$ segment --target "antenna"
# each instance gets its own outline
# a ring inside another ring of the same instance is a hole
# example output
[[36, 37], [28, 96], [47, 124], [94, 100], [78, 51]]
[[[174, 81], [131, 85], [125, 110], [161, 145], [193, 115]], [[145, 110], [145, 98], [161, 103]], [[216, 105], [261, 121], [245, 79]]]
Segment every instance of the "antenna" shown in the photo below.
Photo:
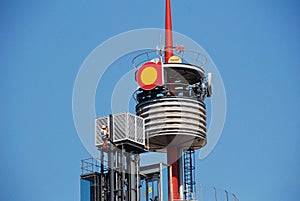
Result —
[[207, 97], [211, 97], [213, 92], [212, 91], [212, 73], [208, 73], [207, 76]]
[[166, 10], [165, 27], [165, 63], [168, 63], [169, 58], [173, 56], [173, 46], [172, 29], [172, 22], [171, 9], [171, 5], [170, 0], [166, 0]]

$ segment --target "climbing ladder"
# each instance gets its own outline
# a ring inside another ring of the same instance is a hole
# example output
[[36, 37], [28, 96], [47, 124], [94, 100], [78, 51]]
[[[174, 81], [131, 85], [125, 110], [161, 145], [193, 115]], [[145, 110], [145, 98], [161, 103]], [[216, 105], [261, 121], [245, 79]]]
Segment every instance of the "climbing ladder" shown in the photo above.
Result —
[[190, 149], [184, 152], [184, 175], [185, 193], [185, 198], [186, 200], [190, 200], [195, 199], [195, 159], [195, 151], [191, 149]]

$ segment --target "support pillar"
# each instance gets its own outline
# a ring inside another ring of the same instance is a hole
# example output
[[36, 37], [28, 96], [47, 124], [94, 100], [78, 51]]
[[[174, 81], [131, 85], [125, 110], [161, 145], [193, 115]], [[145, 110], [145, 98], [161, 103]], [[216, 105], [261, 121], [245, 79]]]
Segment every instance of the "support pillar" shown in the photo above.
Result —
[[[110, 194], [110, 201], [114, 201], [115, 195], [115, 186], [114, 173], [115, 175], [114, 166], [115, 166], [114, 161], [114, 149], [110, 143], [109, 147], [108, 160], [109, 176]], [[109, 115], [110, 131], [110, 139], [113, 140], [113, 116], [111, 115]]]
[[[180, 199], [179, 192], [179, 183], [180, 175], [179, 170], [182, 169], [178, 167], [178, 160], [181, 156], [178, 155], [178, 149], [176, 146], [172, 146], [167, 148], [167, 158], [168, 164], [172, 166], [172, 171], [171, 180], [172, 184], [171, 186], [169, 182], [169, 193], [171, 192], [171, 188], [170, 187], [172, 186], [173, 195], [173, 199]], [[169, 201], [171, 197], [171, 195], [170, 194], [169, 197]]]

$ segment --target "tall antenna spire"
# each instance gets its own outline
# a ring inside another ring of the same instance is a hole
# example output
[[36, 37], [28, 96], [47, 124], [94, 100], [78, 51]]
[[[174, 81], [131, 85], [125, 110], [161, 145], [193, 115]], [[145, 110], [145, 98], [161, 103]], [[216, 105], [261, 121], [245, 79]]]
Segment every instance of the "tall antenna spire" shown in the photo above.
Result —
[[170, 0], [166, 0], [166, 11], [165, 28], [165, 62], [167, 63], [170, 57], [173, 56], [173, 47], [172, 30], [172, 24], [171, 9], [171, 5]]

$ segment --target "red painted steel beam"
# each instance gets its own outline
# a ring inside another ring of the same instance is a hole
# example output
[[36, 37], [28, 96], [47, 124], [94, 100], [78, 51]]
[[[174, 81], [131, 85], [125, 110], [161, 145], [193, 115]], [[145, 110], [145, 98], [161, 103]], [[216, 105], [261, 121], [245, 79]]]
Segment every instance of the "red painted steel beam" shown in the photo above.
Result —
[[178, 149], [176, 146], [172, 146], [167, 148], [167, 160], [168, 164], [172, 166], [172, 181], [171, 179], [172, 185], [171, 184], [170, 182], [169, 186], [169, 200], [171, 200], [170, 190], [170, 186], [174, 187], [172, 188], [173, 194], [173, 199], [180, 199], [179, 192], [179, 176], [178, 161], [179, 157], [178, 156]]

